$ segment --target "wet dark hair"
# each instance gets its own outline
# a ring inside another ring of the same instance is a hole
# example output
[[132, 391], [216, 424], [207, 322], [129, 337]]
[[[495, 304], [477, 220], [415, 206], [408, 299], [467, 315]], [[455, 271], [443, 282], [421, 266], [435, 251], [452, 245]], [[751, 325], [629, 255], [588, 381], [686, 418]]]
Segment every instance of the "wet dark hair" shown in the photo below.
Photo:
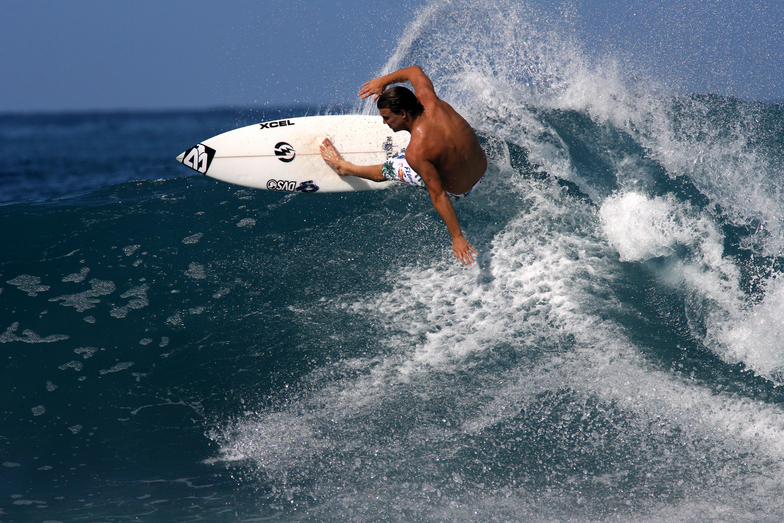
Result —
[[404, 110], [413, 117], [417, 117], [422, 114], [424, 108], [412, 91], [405, 87], [399, 86], [394, 86], [384, 91], [377, 100], [377, 109], [389, 109], [393, 114], [400, 115]]

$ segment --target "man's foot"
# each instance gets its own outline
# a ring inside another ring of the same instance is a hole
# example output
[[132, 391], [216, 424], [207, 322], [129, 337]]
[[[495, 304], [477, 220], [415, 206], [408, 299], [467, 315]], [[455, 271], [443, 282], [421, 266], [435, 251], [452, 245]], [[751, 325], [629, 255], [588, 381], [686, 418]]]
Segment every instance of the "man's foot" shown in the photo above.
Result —
[[325, 138], [320, 147], [320, 152], [322, 157], [329, 167], [333, 169], [339, 176], [346, 176], [343, 171], [341, 165], [344, 161], [342, 157], [335, 148], [329, 138]]

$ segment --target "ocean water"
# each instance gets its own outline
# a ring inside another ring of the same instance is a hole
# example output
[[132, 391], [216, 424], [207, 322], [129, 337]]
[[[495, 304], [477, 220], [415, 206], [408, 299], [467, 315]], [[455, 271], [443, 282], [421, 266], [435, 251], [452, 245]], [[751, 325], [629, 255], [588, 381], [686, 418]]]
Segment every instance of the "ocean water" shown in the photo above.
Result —
[[438, 92], [471, 121], [490, 156], [488, 182], [456, 207], [466, 235], [479, 252], [479, 264], [467, 269], [454, 262], [446, 230], [424, 192], [403, 187], [370, 193], [295, 195], [247, 189], [196, 175], [173, 159], [186, 148], [220, 132], [267, 119], [330, 112], [326, 108], [0, 116], [0, 355], [2, 359], [0, 437], [0, 522], [57, 521], [354, 521], [427, 522], [781, 521], [784, 516], [784, 265], [784, 109], [781, 105], [702, 94], [673, 93], [614, 64], [590, 60], [560, 25], [520, 3], [482, 9], [455, 0], [428, 7], [408, 29], [386, 67], [419, 63], [431, 74]]

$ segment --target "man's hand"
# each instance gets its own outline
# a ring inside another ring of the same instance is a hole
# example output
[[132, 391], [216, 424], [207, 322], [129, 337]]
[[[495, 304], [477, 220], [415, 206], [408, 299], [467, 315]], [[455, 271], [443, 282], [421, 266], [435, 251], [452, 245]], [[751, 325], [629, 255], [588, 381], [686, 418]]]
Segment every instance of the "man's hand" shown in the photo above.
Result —
[[477, 251], [473, 249], [467, 241], [464, 236], [461, 235], [453, 238], [453, 251], [457, 259], [464, 265], [471, 265], [475, 262], [472, 254], [478, 254]]
[[320, 152], [322, 157], [329, 167], [333, 169], [339, 176], [346, 176], [347, 174], [343, 170], [341, 165], [344, 161], [342, 157], [335, 148], [329, 138], [325, 138], [320, 147]]
[[377, 78], [367, 82], [363, 84], [358, 94], [361, 99], [365, 99], [372, 95], [376, 95], [373, 100], [375, 102], [385, 89], [387, 85], [382, 78]]

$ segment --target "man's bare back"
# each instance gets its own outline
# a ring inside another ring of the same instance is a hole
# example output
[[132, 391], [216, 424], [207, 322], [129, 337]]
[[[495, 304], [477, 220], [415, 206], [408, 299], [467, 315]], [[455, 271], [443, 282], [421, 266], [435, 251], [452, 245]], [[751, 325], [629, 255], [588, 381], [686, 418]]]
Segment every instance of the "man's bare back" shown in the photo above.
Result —
[[[413, 174], [429, 192], [434, 207], [444, 221], [452, 237], [454, 255], [465, 265], [473, 264], [475, 252], [463, 235], [451, 199], [467, 196], [483, 177], [487, 167], [487, 159], [472, 128], [450, 105], [437, 97], [432, 82], [418, 66], [403, 69], [365, 83], [359, 93], [362, 99], [375, 95], [374, 101], [385, 95], [378, 103], [380, 114], [387, 125], [395, 132], [405, 130], [411, 132], [411, 139], [404, 156], [405, 168], [413, 169]], [[321, 148], [322, 156], [327, 164], [341, 176], [356, 176], [382, 182], [388, 178], [383, 172], [387, 165], [358, 166], [344, 160], [329, 140], [325, 139]], [[406, 82], [411, 82], [416, 94], [404, 88], [395, 88], [385, 92], [387, 85]]]
[[467, 121], [445, 102], [437, 98], [433, 103], [425, 104], [425, 111], [411, 131], [411, 140], [406, 154], [410, 164], [412, 156], [416, 157], [420, 155], [435, 166], [445, 190], [454, 194], [461, 194], [471, 189], [485, 174], [487, 167], [487, 160], [475, 133]]

